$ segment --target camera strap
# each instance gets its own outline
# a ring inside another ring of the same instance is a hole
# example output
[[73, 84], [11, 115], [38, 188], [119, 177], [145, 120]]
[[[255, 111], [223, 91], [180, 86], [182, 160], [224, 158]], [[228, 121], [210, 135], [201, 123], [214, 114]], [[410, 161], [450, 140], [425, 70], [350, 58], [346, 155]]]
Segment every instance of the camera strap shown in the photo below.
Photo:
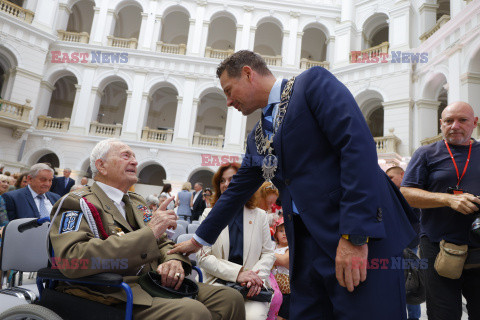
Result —
[[[470, 140], [468, 156], [465, 164], [464, 169], [461, 176], [459, 175], [459, 171], [455, 160], [450, 148], [446, 140], [444, 140], [444, 142], [450, 155], [456, 171], [457, 176], [457, 180], [456, 189], [460, 191], [460, 192], [457, 193], [463, 193], [459, 188], [460, 181], [461, 181], [464, 176], [469, 164], [470, 159], [471, 155], [472, 145], [472, 140]], [[453, 193], [455, 194], [455, 190]]]

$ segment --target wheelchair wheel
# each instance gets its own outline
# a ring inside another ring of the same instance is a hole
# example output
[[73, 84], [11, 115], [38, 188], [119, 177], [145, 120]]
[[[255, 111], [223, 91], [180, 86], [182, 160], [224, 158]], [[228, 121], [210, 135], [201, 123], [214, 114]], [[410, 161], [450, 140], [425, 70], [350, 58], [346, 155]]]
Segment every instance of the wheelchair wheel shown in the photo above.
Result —
[[19, 305], [11, 308], [7, 310], [0, 314], [0, 319], [5, 320], [63, 320], [56, 313], [42, 306], [33, 304], [26, 304], [24, 305]]

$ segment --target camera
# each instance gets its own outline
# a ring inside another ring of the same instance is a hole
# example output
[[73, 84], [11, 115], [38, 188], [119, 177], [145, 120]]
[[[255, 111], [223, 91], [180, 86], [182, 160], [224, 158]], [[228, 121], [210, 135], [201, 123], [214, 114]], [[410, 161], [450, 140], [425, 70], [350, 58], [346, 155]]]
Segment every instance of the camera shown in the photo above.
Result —
[[478, 214], [475, 214], [475, 219], [471, 226], [470, 235], [471, 233], [472, 240], [473, 238], [475, 242], [480, 243], [480, 214], [476, 213]]

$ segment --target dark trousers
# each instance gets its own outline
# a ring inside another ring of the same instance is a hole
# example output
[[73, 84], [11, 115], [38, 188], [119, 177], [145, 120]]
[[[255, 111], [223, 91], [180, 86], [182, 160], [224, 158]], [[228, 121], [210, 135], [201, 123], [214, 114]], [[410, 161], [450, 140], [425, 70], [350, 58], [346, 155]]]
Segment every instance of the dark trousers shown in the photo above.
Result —
[[298, 215], [294, 215], [292, 220], [286, 219], [287, 232], [293, 232], [294, 242], [294, 247], [290, 252], [290, 257], [294, 256], [293, 266], [290, 270], [291, 280], [290, 319], [299, 319], [304, 320], [323, 319], [328, 320], [375, 319], [406, 320], [405, 283], [403, 270], [381, 269], [371, 269], [367, 271], [367, 280], [361, 284], [351, 293], [339, 285], [335, 273], [335, 262], [316, 243]]
[[420, 241], [420, 257], [428, 259], [428, 268], [425, 272], [427, 315], [429, 320], [460, 320], [462, 316], [462, 293], [467, 301], [467, 308], [470, 320], [480, 320], [480, 268], [464, 270], [460, 279], [455, 280], [443, 277], [439, 275], [434, 268], [435, 259], [439, 251], [439, 243], [432, 242], [426, 237], [422, 237]]

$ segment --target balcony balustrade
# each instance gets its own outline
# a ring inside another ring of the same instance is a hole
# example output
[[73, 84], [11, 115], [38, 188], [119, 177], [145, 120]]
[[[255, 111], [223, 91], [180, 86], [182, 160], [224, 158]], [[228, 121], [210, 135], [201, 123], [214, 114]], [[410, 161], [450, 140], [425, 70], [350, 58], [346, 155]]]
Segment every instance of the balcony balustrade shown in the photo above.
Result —
[[302, 58], [300, 61], [300, 69], [308, 69], [315, 66], [319, 66], [324, 68], [328, 70], [329, 68], [329, 62], [325, 61], [322, 62], [318, 61], [311, 60], [306, 58]]
[[78, 42], [81, 43], [88, 43], [89, 41], [89, 34], [86, 32], [73, 32], [61, 30], [57, 30], [58, 36], [60, 41]]
[[107, 137], [120, 137], [121, 132], [122, 128], [122, 124], [107, 124], [99, 123], [96, 121], [92, 121], [90, 127], [90, 134], [93, 135]]
[[56, 131], [63, 132], [67, 132], [69, 128], [70, 122], [70, 118], [65, 118], [61, 119], [59, 118], [54, 118], [47, 116], [43, 115], [38, 117], [37, 127], [36, 128], [40, 130]]
[[205, 57], [210, 58], [218, 59], [223, 60], [227, 58], [233, 54], [235, 50], [231, 49], [227, 50], [214, 49], [210, 47], [207, 47], [205, 51]]
[[12, 136], [17, 139], [21, 137], [27, 128], [28, 129], [31, 125], [29, 118], [30, 112], [32, 108], [30, 104], [31, 100], [26, 98], [26, 103], [23, 105], [6, 100], [0, 98], [0, 126], [11, 128], [13, 129]]
[[214, 136], [203, 135], [197, 132], [194, 133], [193, 142], [193, 146], [196, 147], [205, 148], [222, 149], [223, 147], [224, 139], [224, 135]]
[[265, 61], [267, 65], [276, 66], [281, 66], [282, 64], [282, 56], [275, 56], [261, 55]]
[[387, 55], [388, 53], [389, 46], [389, 42], [384, 42], [379, 45], [360, 51], [352, 51], [350, 54], [350, 62], [353, 63], [360, 59], [362, 60], [371, 59], [375, 57], [380, 57], [383, 55]]
[[135, 38], [129, 38], [129, 39], [111, 36], [107, 36], [108, 42], [108, 46], [117, 47], [122, 48], [135, 49], [137, 48], [138, 40]]
[[186, 53], [186, 44], [171, 44], [165, 43], [161, 41], [158, 41], [157, 44], [156, 51], [159, 52], [173, 54], [185, 55]]
[[145, 127], [142, 132], [142, 135], [141, 140], [149, 142], [154, 142], [168, 144], [172, 143], [173, 136], [174, 130], [171, 129], [165, 130], [150, 129], [149, 127]]
[[377, 154], [384, 153], [397, 153], [397, 145], [400, 141], [401, 140], [392, 133], [391, 135], [382, 137], [374, 137], [374, 139], [376, 146]]
[[427, 40], [430, 37], [437, 31], [445, 24], [450, 20], [450, 16], [448, 15], [443, 15], [437, 22], [433, 28], [428, 31], [422, 34], [419, 39], [423, 42]]
[[421, 140], [421, 146], [426, 145], [439, 141], [443, 139], [443, 135], [441, 134], [439, 134], [433, 137], [428, 138]]
[[32, 23], [34, 17], [34, 13], [31, 11], [23, 8], [17, 5], [5, 0], [0, 0], [0, 11], [4, 12], [8, 14], [26, 22], [30, 24]]

